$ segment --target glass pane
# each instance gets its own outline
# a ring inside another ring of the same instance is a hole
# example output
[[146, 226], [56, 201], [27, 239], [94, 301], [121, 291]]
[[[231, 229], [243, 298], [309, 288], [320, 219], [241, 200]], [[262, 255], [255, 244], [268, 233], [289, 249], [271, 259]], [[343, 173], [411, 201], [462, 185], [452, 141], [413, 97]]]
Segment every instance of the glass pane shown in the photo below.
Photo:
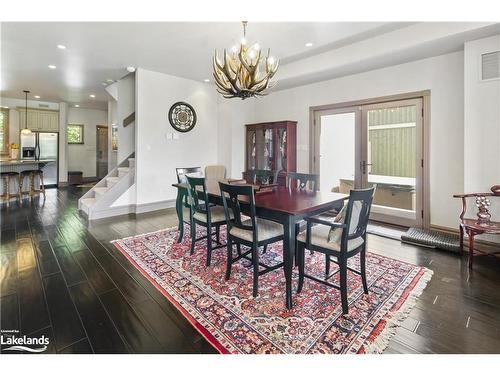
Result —
[[264, 141], [263, 160], [263, 164], [262, 169], [267, 170], [272, 170], [273, 168], [273, 159], [274, 155], [273, 144], [273, 133], [272, 129], [268, 129], [264, 130]]
[[416, 106], [397, 107], [372, 110], [367, 111], [368, 129], [368, 158], [367, 162], [368, 182], [370, 186], [376, 184], [377, 188], [374, 200], [374, 205], [395, 209], [415, 212], [416, 202]]
[[355, 113], [344, 113], [322, 116], [320, 119], [321, 130], [320, 141], [320, 191], [334, 191], [347, 193], [354, 188], [355, 160]]

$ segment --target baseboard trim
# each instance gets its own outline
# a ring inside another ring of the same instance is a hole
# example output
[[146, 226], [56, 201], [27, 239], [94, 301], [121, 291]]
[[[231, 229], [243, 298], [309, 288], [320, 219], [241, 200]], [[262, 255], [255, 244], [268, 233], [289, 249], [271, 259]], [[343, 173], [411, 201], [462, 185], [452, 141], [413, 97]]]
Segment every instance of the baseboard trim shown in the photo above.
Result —
[[155, 211], [175, 207], [176, 200], [175, 199], [171, 199], [169, 200], [165, 200], [163, 201], [146, 203], [135, 205], [135, 213], [138, 214]]

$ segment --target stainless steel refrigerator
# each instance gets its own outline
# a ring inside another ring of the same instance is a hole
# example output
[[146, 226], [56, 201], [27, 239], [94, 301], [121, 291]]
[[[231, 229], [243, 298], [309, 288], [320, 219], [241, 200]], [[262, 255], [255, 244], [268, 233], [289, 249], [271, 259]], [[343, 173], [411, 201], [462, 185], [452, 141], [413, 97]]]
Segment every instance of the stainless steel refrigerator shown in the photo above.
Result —
[[27, 135], [20, 134], [21, 158], [24, 160], [39, 160], [45, 162], [40, 165], [44, 175], [44, 183], [45, 187], [57, 186], [58, 180], [58, 133], [42, 132], [32, 132], [31, 134]]

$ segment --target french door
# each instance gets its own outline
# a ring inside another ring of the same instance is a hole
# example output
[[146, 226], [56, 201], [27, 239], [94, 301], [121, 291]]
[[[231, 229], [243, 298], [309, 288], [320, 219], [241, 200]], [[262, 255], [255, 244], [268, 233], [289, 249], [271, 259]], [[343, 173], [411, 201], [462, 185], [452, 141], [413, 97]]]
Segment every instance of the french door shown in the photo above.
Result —
[[423, 145], [422, 98], [417, 98], [372, 104], [314, 111], [314, 118], [312, 139], [311, 170], [320, 176], [320, 190], [331, 190], [346, 193], [353, 189], [376, 186], [376, 192], [372, 208], [371, 219], [388, 223], [409, 226], [421, 226], [423, 215]]

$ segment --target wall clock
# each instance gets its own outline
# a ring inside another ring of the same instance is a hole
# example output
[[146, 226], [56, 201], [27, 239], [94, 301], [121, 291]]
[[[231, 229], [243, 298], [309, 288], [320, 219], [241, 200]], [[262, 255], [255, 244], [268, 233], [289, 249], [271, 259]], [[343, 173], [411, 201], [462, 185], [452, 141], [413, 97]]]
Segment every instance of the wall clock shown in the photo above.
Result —
[[192, 106], [185, 102], [175, 102], [172, 106], [169, 111], [168, 117], [171, 125], [174, 129], [180, 132], [188, 132], [192, 130], [196, 123], [197, 118], [195, 110]]

